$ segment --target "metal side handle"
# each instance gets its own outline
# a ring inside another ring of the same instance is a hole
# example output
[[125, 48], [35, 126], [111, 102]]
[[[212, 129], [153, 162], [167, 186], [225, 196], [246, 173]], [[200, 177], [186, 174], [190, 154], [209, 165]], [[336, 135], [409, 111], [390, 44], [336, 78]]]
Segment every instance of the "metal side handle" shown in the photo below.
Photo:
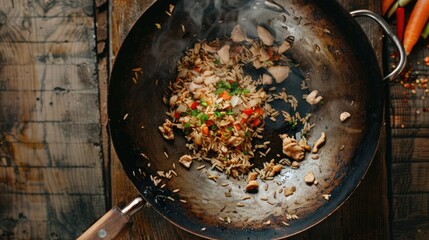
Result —
[[396, 67], [393, 71], [383, 78], [383, 80], [390, 80], [394, 79], [401, 73], [404, 68], [405, 67], [407, 58], [406, 53], [401, 43], [394, 32], [391, 29], [389, 25], [382, 17], [375, 13], [371, 11], [367, 10], [356, 10], [350, 12], [351, 16], [356, 17], [368, 17], [376, 21], [383, 30], [387, 36], [391, 39], [393, 43], [399, 52], [399, 56], [400, 58], [398, 63]]

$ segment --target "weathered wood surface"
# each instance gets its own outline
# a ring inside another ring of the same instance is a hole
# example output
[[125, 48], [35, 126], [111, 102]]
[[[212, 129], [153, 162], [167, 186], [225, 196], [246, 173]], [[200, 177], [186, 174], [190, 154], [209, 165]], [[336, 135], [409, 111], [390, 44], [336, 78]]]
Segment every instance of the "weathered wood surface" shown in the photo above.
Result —
[[[386, 173], [384, 140], [382, 141], [376, 157], [367, 175], [351, 198], [337, 211], [317, 226], [294, 237], [291, 239], [385, 239], [389, 238]], [[152, 207], [148, 206], [136, 214], [134, 218], [135, 223], [132, 229], [123, 239], [198, 239], [173, 225], [158, 214]], [[112, 0], [111, 30], [112, 58], [117, 53], [121, 43], [126, 34], [141, 14], [153, 1], [149, 0], [144, 1], [130, 0]], [[112, 148], [111, 156], [112, 204], [117, 205], [124, 205], [138, 194], [123, 172], [119, 161]], [[373, 22], [363, 19], [357, 20], [363, 25], [373, 44], [378, 57], [381, 62], [381, 34], [379, 29]], [[377, 12], [380, 10], [379, 1], [341, 1], [348, 10], [364, 8], [373, 10]]]
[[0, 239], [72, 239], [79, 235], [81, 231], [105, 212], [105, 199], [101, 155], [99, 102], [95, 45], [94, 4], [92, 0], [71, 1], [67, 0], [1, 0], [0, 5]]
[[[429, 110], [427, 86], [421, 85], [416, 79], [429, 79], [429, 66], [424, 65], [424, 58], [429, 56], [429, 39], [426, 40], [420, 39], [419, 43], [415, 46], [408, 60], [408, 66], [413, 69], [411, 72], [413, 77], [407, 81], [402, 77], [397, 80], [390, 88], [390, 101], [392, 144], [392, 164], [391, 168], [392, 188], [392, 196], [393, 200], [392, 205], [393, 212], [392, 219], [392, 237], [395, 239], [429, 239]], [[415, 92], [410, 89], [404, 87], [403, 83], [414, 83]]]

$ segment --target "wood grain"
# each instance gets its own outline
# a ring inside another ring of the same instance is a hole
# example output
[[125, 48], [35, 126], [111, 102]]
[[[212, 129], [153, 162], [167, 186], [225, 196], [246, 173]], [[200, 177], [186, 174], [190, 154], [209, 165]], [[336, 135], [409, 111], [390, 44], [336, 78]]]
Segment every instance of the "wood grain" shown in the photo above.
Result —
[[0, 202], [0, 239], [73, 239], [78, 235], [105, 211], [105, 201], [101, 154], [100, 131], [100, 122], [96, 57], [95, 48], [93, 8], [95, 3], [91, 0], [74, 1], [64, 0], [34, 1], [20, 0], [0, 0]]
[[[367, 175], [351, 198], [338, 210], [321, 223], [311, 229], [291, 238], [294, 239], [387, 239], [389, 235], [386, 178], [385, 149], [383, 140], [380, 144], [379, 150]], [[161, 217], [152, 207], [148, 206], [136, 214], [134, 218], [135, 223], [132, 229], [123, 239], [200, 239], [191, 235], [178, 228]], [[124, 37], [134, 21], [139, 17], [142, 12], [152, 1], [119, 0], [113, 0], [112, 5], [111, 31], [112, 35], [112, 56], [115, 56]], [[124, 173], [115, 153], [112, 151], [111, 155], [112, 165], [112, 204], [123, 205], [138, 194]], [[357, 20], [363, 25], [374, 47], [381, 66], [381, 35], [380, 30], [372, 21], [365, 19]], [[340, 1], [347, 9], [352, 10], [360, 8], [368, 8], [377, 12], [380, 8], [378, 1]]]
[[[429, 239], [429, 211], [428, 207], [429, 203], [429, 147], [429, 110], [426, 87], [422, 86], [416, 79], [425, 79], [429, 78], [429, 68], [423, 64], [423, 59], [429, 55], [428, 39], [424, 40], [421, 38], [414, 48], [412, 52], [408, 57], [407, 70], [410, 70], [410, 78], [406, 79], [402, 76], [392, 83], [390, 87], [390, 104], [391, 120], [390, 125], [392, 134], [392, 164], [391, 168], [392, 196], [392, 237], [395, 239]], [[410, 88], [405, 88], [403, 83], [414, 84], [414, 91]], [[411, 11], [412, 5], [405, 10]]]

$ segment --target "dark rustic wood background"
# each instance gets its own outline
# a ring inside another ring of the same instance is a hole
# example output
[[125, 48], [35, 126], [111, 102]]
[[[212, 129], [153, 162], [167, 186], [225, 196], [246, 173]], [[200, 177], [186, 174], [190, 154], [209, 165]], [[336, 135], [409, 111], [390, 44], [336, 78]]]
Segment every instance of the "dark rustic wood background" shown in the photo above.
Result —
[[[107, 96], [108, 76], [116, 54], [122, 41], [134, 22], [154, 0], [0, 0], [0, 239], [72, 239], [78, 236], [113, 205], [123, 206], [138, 195], [124, 173], [111, 144], [106, 126], [107, 122], [106, 101]], [[390, 86], [390, 114], [387, 118], [386, 136], [381, 143], [376, 157], [366, 177], [351, 198], [337, 211], [317, 226], [292, 238], [299, 239], [429, 239], [429, 120], [424, 89], [420, 89], [414, 94], [398, 82]], [[149, 205], [133, 217], [134, 227], [121, 239], [197, 239], [167, 221]], [[385, 61], [382, 57], [382, 35], [378, 27], [369, 20], [359, 19], [373, 45], [380, 62]], [[423, 64], [423, 58], [428, 55], [427, 41], [420, 44], [411, 57], [410, 63], [420, 76], [428, 76], [428, 67]], [[353, 1], [340, 0], [347, 10], [364, 8], [380, 12], [380, 2], [375, 0]]]

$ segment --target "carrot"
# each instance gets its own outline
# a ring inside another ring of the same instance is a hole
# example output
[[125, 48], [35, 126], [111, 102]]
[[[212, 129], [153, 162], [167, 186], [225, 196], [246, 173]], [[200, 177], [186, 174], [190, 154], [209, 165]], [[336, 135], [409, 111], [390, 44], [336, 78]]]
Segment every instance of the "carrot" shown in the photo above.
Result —
[[221, 94], [221, 97], [225, 100], [230, 100], [231, 98], [231, 97], [227, 91], [223, 91]]
[[383, 0], [382, 3], [382, 15], [384, 16], [389, 9], [391, 5], [392, 5], [395, 0]]
[[207, 126], [203, 126], [202, 129], [202, 134], [206, 136], [209, 135], [209, 128]]
[[429, 0], [418, 0], [415, 5], [412, 11], [406, 27], [405, 29], [403, 45], [408, 56], [414, 46], [417, 42], [422, 31], [429, 17]]

